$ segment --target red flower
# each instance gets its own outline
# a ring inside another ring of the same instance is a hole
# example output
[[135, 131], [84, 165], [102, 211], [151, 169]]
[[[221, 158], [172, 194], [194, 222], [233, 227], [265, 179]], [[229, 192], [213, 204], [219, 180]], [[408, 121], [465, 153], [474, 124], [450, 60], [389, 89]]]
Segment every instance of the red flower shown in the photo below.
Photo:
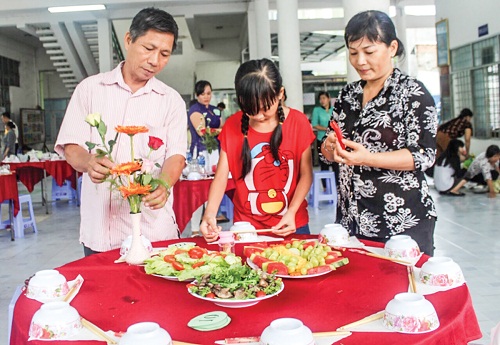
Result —
[[156, 150], [161, 147], [164, 143], [162, 140], [162, 139], [152, 136], [149, 136], [149, 140], [148, 145], [152, 150]]
[[200, 128], [200, 132], [203, 137], [206, 133], [206, 128], [202, 128], [201, 130]]
[[215, 128], [210, 128], [210, 132], [211, 134], [215, 134], [217, 131], [217, 129]]

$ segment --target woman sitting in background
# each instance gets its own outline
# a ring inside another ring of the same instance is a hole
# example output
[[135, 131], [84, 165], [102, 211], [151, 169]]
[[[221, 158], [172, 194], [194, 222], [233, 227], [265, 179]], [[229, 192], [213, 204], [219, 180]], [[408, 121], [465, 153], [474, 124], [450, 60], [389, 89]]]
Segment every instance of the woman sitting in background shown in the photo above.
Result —
[[458, 139], [451, 140], [446, 149], [437, 160], [434, 170], [434, 181], [435, 187], [441, 194], [455, 196], [463, 196], [464, 194], [460, 192], [455, 193], [450, 191], [459, 183], [465, 173], [466, 169], [461, 169], [461, 163], [465, 159], [466, 153], [464, 142]]

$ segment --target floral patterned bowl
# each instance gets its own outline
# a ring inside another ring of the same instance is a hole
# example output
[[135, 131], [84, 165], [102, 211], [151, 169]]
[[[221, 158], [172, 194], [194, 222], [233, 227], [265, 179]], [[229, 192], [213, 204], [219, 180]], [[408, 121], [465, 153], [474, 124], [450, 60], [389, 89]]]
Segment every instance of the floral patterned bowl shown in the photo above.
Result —
[[458, 286], [465, 282], [461, 267], [449, 257], [431, 257], [422, 266], [419, 276], [420, 282], [427, 285], [444, 287], [451, 286]]
[[335, 246], [340, 246], [349, 243], [349, 234], [347, 230], [340, 224], [325, 224], [320, 233], [319, 238], [320, 242]]
[[34, 315], [32, 319], [29, 332], [30, 337], [37, 339], [67, 339], [79, 333], [82, 328], [81, 320], [79, 314], [76, 309], [71, 306], [66, 302], [59, 301], [44, 303], [39, 310]]
[[439, 320], [433, 305], [421, 295], [416, 293], [399, 293], [386, 305], [383, 321], [384, 326], [393, 331], [403, 333], [425, 333], [433, 331], [439, 327]]
[[410, 236], [406, 235], [395, 235], [390, 238], [385, 244], [384, 249], [386, 256], [398, 259], [413, 259], [418, 257], [421, 253], [418, 244]]
[[66, 278], [56, 270], [42, 270], [35, 273], [35, 274], [29, 281], [26, 293], [27, 297], [44, 302], [48, 302], [57, 300], [66, 295], [69, 290], [68, 284]]

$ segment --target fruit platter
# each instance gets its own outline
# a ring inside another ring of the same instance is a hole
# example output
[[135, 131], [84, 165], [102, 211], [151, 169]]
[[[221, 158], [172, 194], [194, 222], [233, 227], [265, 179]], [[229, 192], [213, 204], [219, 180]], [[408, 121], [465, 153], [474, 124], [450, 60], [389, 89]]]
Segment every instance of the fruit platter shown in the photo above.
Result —
[[334, 251], [327, 245], [314, 241], [298, 240], [294, 239], [281, 242], [280, 244], [271, 244], [261, 243], [244, 247], [244, 256], [246, 256], [248, 265], [253, 268], [258, 268], [267, 273], [272, 273], [281, 278], [310, 278], [330, 273], [340, 267], [349, 263], [348, 258], [342, 257], [342, 253], [338, 251]]
[[210, 251], [204, 248], [197, 246], [193, 243], [181, 247], [175, 246], [170, 246], [164, 250], [159, 252], [157, 255], [145, 260], [145, 270], [146, 274], [156, 276], [164, 279], [176, 281], [193, 281], [197, 276], [201, 276], [205, 274], [210, 274], [215, 268], [220, 267], [227, 268], [234, 264], [241, 264], [241, 258], [231, 253], [222, 253], [215, 251]]

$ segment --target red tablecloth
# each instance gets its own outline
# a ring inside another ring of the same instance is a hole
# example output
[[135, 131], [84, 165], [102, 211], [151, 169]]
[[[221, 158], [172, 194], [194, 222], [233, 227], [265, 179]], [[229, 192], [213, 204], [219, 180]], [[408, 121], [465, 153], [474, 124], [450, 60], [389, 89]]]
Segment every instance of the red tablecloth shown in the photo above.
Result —
[[62, 186], [65, 180], [70, 180], [73, 188], [76, 189], [76, 179], [75, 170], [64, 160], [59, 160], [57, 161], [29, 162], [13, 163], [9, 163], [12, 170], [16, 170], [16, 173], [19, 179], [26, 187], [30, 193], [33, 191], [35, 185], [41, 181], [44, 177], [44, 169], [46, 172], [47, 176], [53, 176], [59, 186]]
[[[144, 321], [154, 321], [166, 329], [175, 340], [203, 344], [213, 344], [214, 340], [235, 336], [258, 336], [272, 320], [282, 317], [293, 317], [301, 319], [313, 332], [334, 330], [338, 327], [384, 309], [389, 300], [397, 293], [408, 291], [407, 269], [401, 265], [355, 253], [345, 252], [350, 261], [349, 265], [323, 276], [307, 279], [285, 279], [285, 290], [277, 296], [247, 308], [233, 309], [216, 306], [211, 302], [199, 300], [189, 295], [184, 283], [168, 281], [161, 278], [145, 275], [143, 267], [112, 263], [119, 255], [118, 249], [79, 260], [63, 266], [57, 269], [69, 279], [73, 279], [80, 273], [86, 281], [72, 303], [81, 315], [105, 330], [125, 331], [131, 324]], [[455, 289], [426, 296], [436, 308], [441, 324], [437, 330], [426, 334], [412, 335], [393, 333], [356, 333], [342, 340], [341, 344], [418, 344], [422, 345], [441, 344], [445, 345], [460, 344], [482, 337], [467, 286], [465, 285]], [[40, 306], [39, 302], [27, 298], [22, 294], [16, 304], [10, 345], [28, 344], [28, 330], [32, 316]], [[187, 327], [188, 320], [200, 314], [223, 309], [233, 320], [228, 326], [220, 330], [209, 332], [200, 332]], [[64, 344], [88, 345], [101, 343], [96, 341], [66, 342]], [[205, 245], [203, 238], [189, 239], [215, 250], [215, 245]], [[31, 345], [59, 344], [57, 342], [31, 341]], [[155, 243], [156, 247], [183, 240]], [[237, 245], [237, 253], [241, 252], [243, 246]]]
[[20, 208], [19, 202], [18, 191], [17, 181], [15, 172], [9, 175], [0, 175], [0, 203], [6, 200], [12, 200], [14, 208], [14, 216], [17, 216]]
[[[193, 181], [185, 180], [181, 180], [176, 183], [174, 187], [174, 201], [173, 208], [177, 223], [181, 232], [183, 232], [190, 220], [194, 211], [195, 211], [204, 203], [208, 200], [209, 189], [213, 179], [205, 179], [203, 180]], [[235, 185], [233, 180], [229, 179], [227, 184], [226, 191], [227, 192], [235, 189]]]

